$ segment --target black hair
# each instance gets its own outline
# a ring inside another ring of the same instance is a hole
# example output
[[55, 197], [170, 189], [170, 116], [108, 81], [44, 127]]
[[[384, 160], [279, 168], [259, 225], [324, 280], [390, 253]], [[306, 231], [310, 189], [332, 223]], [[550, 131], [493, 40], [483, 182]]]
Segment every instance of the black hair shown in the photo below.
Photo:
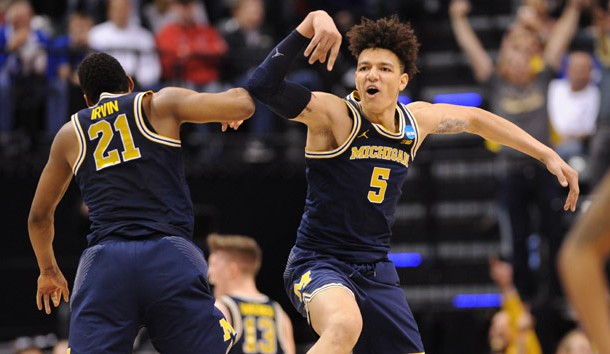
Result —
[[115, 58], [103, 52], [96, 52], [88, 55], [80, 64], [78, 68], [78, 76], [81, 88], [91, 102], [97, 103], [102, 92], [117, 93], [124, 93], [129, 91], [129, 80], [123, 68]]

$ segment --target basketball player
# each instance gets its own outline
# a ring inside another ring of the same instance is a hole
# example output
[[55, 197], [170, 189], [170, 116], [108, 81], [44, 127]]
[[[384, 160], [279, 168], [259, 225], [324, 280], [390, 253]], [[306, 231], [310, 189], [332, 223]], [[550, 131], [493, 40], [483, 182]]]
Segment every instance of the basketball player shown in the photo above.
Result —
[[59, 269], [52, 245], [54, 234], [54, 212], [74, 174], [89, 212], [91, 231], [87, 237], [88, 247], [82, 254], [73, 288], [69, 340], [70, 354], [91, 353], [131, 353], [134, 339], [140, 327], [145, 325], [157, 350], [163, 353], [226, 353], [234, 332], [215, 305], [207, 283], [207, 265], [201, 251], [192, 243], [193, 213], [189, 190], [185, 180], [179, 132], [182, 122], [204, 123], [216, 121], [235, 128], [253, 113], [254, 102], [244, 89], [234, 89], [218, 94], [199, 93], [175, 87], [165, 88], [157, 92], [133, 92], [133, 82], [115, 58], [103, 53], [95, 53], [85, 58], [77, 71], [88, 108], [78, 112], [60, 129], [53, 142], [48, 162], [43, 171], [33, 200], [28, 222], [30, 237], [40, 270], [36, 300], [38, 309], [51, 313], [51, 303], [57, 308], [61, 299], [68, 302], [69, 294], [66, 280]]
[[387, 258], [395, 210], [407, 172], [422, 142], [429, 134], [468, 132], [519, 150], [541, 161], [563, 186], [571, 188], [563, 209], [574, 210], [579, 192], [577, 174], [550, 148], [542, 144], [513, 124], [492, 113], [476, 108], [418, 102], [407, 105], [397, 104], [398, 93], [404, 89], [415, 72], [418, 42], [410, 26], [399, 22], [396, 17], [373, 21], [365, 19], [347, 33], [351, 50], [358, 60], [355, 76], [356, 90], [344, 99], [325, 92], [310, 92], [305, 88], [283, 79], [292, 61], [303, 49], [310, 62], [327, 62], [327, 69], [332, 69], [342, 39], [329, 15], [320, 10], [309, 14], [269, 55], [253, 74], [249, 82], [249, 92], [282, 116], [307, 125], [306, 156], [308, 189], [303, 216], [297, 234], [297, 241], [289, 256], [285, 277], [285, 286], [293, 304], [308, 320], [320, 337], [308, 353], [423, 353], [424, 351], [416, 323], [404, 297], [394, 265]]
[[610, 173], [607, 173], [597, 189], [593, 194], [594, 199], [589, 209], [576, 221], [568, 235], [560, 251], [559, 264], [560, 275], [567, 295], [577, 314], [578, 320], [581, 324], [599, 353], [610, 353], [610, 307], [608, 303], [608, 285], [604, 267], [610, 256]]
[[228, 320], [236, 331], [236, 341], [228, 354], [296, 354], [291, 321], [280, 305], [258, 290], [255, 279], [261, 264], [262, 252], [256, 241], [249, 237], [238, 235], [223, 235], [213, 234], [207, 237], [208, 248], [210, 253], [208, 258], [209, 268], [209, 281], [214, 287], [214, 295], [217, 300], [217, 305], [223, 312]]

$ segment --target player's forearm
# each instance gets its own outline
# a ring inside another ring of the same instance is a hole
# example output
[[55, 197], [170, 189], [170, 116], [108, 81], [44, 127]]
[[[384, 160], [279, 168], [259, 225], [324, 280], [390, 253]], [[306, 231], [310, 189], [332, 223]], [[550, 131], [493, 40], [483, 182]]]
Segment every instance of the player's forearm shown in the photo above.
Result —
[[309, 39], [298, 31], [294, 31], [272, 50], [263, 62], [256, 69], [249, 79], [247, 87], [251, 95], [259, 100], [280, 116], [290, 119], [297, 117], [305, 108], [311, 99], [311, 92], [303, 86], [292, 82], [286, 81], [285, 77], [298, 54], [302, 52]]
[[511, 122], [483, 109], [473, 108], [472, 114], [469, 126], [467, 130], [471, 133], [479, 135], [486, 139], [502, 145], [510, 147], [522, 152], [544, 163], [556, 154], [551, 148], [543, 144], [534, 138], [529, 134]]
[[30, 239], [37, 261], [41, 273], [57, 268], [57, 262], [55, 258], [52, 245], [54, 236], [54, 224], [52, 218], [38, 217], [39, 216], [30, 215], [28, 222], [28, 228]]

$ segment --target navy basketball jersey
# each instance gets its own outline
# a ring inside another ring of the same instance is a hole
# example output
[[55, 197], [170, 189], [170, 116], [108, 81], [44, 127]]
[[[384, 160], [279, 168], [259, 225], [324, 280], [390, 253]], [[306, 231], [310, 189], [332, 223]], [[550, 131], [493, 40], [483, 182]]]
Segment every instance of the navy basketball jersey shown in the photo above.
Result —
[[320, 152], [306, 151], [306, 175], [308, 186], [305, 209], [298, 231], [296, 245], [302, 248], [333, 255], [347, 262], [366, 263], [384, 259], [387, 255], [396, 206], [402, 192], [402, 186], [406, 178], [409, 165], [415, 156], [419, 138], [416, 120], [403, 104], [397, 102], [396, 113], [399, 128], [399, 132], [390, 132], [380, 125], [372, 123], [363, 117], [357, 92], [355, 91], [346, 97], [345, 101], [353, 118], [353, 127], [347, 141], [332, 151]]
[[231, 323], [237, 334], [235, 343], [228, 354], [284, 354], [284, 344], [285, 336], [283, 332], [281, 310], [280, 305], [266, 296], [251, 298], [232, 296], [222, 296], [220, 300], [229, 310], [231, 319]]
[[152, 92], [117, 94], [102, 93], [97, 104], [74, 114], [71, 119], [79, 140], [80, 149], [73, 171], [84, 201], [88, 208], [91, 222], [91, 232], [87, 237], [89, 246], [108, 236], [128, 238], [140, 238], [171, 235], [192, 238], [194, 220], [190, 193], [185, 179], [182, 154], [180, 141], [157, 134], [148, 121], [142, 109], [142, 98]]

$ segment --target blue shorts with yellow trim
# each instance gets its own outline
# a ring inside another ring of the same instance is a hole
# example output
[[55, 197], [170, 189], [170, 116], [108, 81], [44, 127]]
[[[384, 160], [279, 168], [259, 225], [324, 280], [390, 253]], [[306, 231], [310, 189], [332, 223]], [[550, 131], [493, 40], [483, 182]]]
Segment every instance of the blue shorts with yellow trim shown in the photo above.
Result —
[[331, 256], [312, 251], [301, 249], [295, 246], [290, 254], [284, 276], [285, 288], [292, 303], [303, 316], [307, 316], [307, 302], [327, 287], [342, 286], [350, 290], [354, 295], [359, 307], [363, 320], [363, 330], [353, 351], [354, 354], [405, 353], [424, 353], [423, 345], [417, 326], [399, 283], [399, 279], [393, 263], [388, 260], [365, 264], [355, 264], [344, 262]]
[[78, 268], [71, 300], [71, 318], [69, 340], [70, 354], [93, 353], [132, 353], [134, 340], [140, 328], [146, 326], [152, 342], [158, 351], [165, 354], [204, 353], [225, 354], [234, 337], [234, 331], [216, 307], [207, 282], [207, 265], [200, 249], [189, 240], [179, 237], [168, 236], [158, 238], [130, 240], [115, 238], [103, 240], [83, 251]]

